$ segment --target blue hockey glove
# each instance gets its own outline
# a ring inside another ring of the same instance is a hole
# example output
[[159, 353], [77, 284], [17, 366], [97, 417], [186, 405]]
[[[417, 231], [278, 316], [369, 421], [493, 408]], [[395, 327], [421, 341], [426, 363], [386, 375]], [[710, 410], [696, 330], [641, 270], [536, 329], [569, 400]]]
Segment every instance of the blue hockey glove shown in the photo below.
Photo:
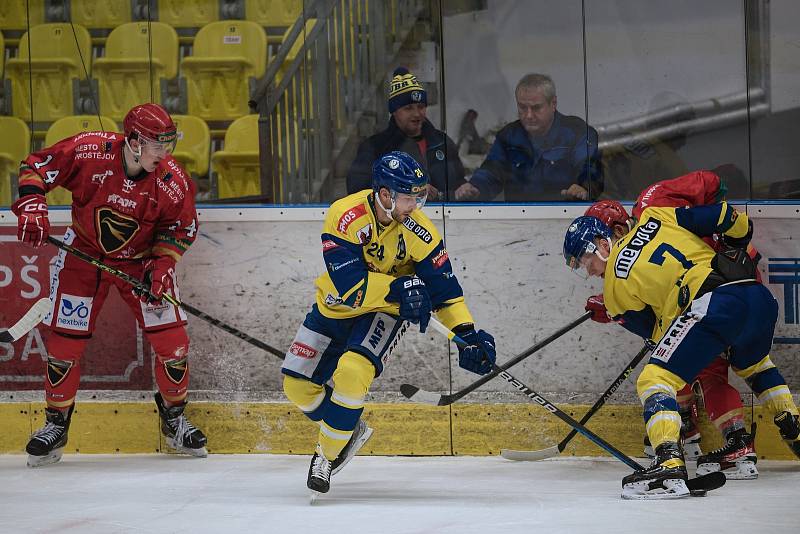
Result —
[[495, 342], [492, 335], [482, 330], [476, 331], [472, 326], [468, 329], [464, 329], [460, 333], [457, 329], [456, 332], [469, 346], [463, 348], [459, 347], [459, 366], [464, 369], [482, 375], [491, 372], [496, 360], [496, 355]]
[[415, 324], [419, 324], [420, 332], [424, 333], [426, 331], [430, 318], [432, 306], [429, 294], [423, 281], [417, 277], [407, 276], [402, 276], [390, 283], [388, 295], [386, 297], [386, 301], [399, 303], [399, 312], [400, 318]]

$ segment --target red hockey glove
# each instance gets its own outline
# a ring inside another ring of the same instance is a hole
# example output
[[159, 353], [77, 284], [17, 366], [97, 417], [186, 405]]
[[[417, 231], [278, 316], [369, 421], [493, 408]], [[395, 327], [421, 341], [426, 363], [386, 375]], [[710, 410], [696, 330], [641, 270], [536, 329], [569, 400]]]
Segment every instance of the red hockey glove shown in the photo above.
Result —
[[150, 304], [160, 302], [164, 294], [170, 292], [174, 287], [175, 267], [176, 261], [169, 257], [160, 256], [148, 259], [144, 264], [144, 270], [143, 285], [149, 289], [149, 294], [146, 292], [138, 292], [140, 299], [143, 303]]
[[32, 194], [19, 198], [11, 207], [12, 211], [18, 218], [18, 238], [21, 242], [30, 244], [35, 247], [40, 247], [46, 244], [49, 233], [50, 227], [48, 215], [48, 208], [45, 196], [40, 194]]
[[607, 323], [612, 322], [612, 318], [609, 315], [605, 306], [603, 293], [589, 297], [584, 310], [592, 312], [591, 320], [601, 323]]

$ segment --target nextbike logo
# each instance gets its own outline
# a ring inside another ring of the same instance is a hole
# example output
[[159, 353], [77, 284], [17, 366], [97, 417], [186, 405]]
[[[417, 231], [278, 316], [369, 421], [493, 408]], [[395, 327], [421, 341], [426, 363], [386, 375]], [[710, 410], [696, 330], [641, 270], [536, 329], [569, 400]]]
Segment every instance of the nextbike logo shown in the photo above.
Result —
[[617, 278], [626, 279], [644, 247], [651, 242], [658, 232], [662, 223], [656, 219], [651, 218], [644, 224], [636, 228], [634, 236], [620, 251], [615, 262], [615, 274]]
[[62, 294], [55, 326], [72, 330], [85, 331], [89, 331], [89, 324], [91, 315], [92, 301], [92, 297], [83, 297], [66, 294]]
[[779, 258], [768, 258], [768, 280], [769, 284], [783, 285], [783, 297], [784, 319], [785, 324], [800, 324], [800, 316], [799, 293], [798, 289], [800, 286], [800, 258]]

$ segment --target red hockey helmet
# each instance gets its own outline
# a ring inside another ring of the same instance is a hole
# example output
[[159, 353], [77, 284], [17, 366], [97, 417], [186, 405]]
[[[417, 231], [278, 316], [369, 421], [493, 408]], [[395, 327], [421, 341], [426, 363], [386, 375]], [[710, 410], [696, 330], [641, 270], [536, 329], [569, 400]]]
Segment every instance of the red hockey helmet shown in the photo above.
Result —
[[144, 145], [161, 145], [168, 153], [173, 150], [177, 141], [177, 129], [169, 114], [162, 106], [152, 103], [146, 103], [132, 108], [126, 115], [123, 121], [123, 129], [126, 140], [135, 139]]
[[612, 200], [601, 200], [591, 205], [586, 211], [584, 215], [598, 218], [612, 230], [616, 225], [621, 225], [627, 228], [628, 232], [631, 228], [631, 219], [624, 207], [618, 201]]

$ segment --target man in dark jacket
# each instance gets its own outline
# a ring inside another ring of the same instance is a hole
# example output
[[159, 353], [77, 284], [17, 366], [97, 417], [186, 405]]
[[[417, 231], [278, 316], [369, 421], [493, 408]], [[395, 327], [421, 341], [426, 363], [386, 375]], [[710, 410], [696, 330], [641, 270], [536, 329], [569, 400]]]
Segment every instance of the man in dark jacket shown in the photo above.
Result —
[[520, 79], [515, 92], [519, 119], [507, 125], [498, 133], [486, 159], [469, 181], [455, 192], [455, 200], [474, 200], [491, 201], [503, 191], [506, 201], [573, 200], [593, 200], [602, 190], [602, 179], [597, 131], [579, 117], [563, 115], [556, 110], [557, 102], [554, 83], [550, 77], [542, 74], [529, 74]]
[[388, 106], [391, 117], [387, 128], [363, 141], [359, 146], [357, 155], [347, 175], [347, 193], [351, 194], [372, 187], [372, 164], [386, 153], [397, 150], [410, 154], [429, 173], [428, 200], [441, 200], [452, 199], [454, 190], [465, 183], [464, 176], [465, 172], [454, 143], [444, 132], [436, 129], [426, 117], [427, 105], [427, 96], [426, 92], [415, 76], [403, 67], [399, 67], [394, 73], [390, 86]]

